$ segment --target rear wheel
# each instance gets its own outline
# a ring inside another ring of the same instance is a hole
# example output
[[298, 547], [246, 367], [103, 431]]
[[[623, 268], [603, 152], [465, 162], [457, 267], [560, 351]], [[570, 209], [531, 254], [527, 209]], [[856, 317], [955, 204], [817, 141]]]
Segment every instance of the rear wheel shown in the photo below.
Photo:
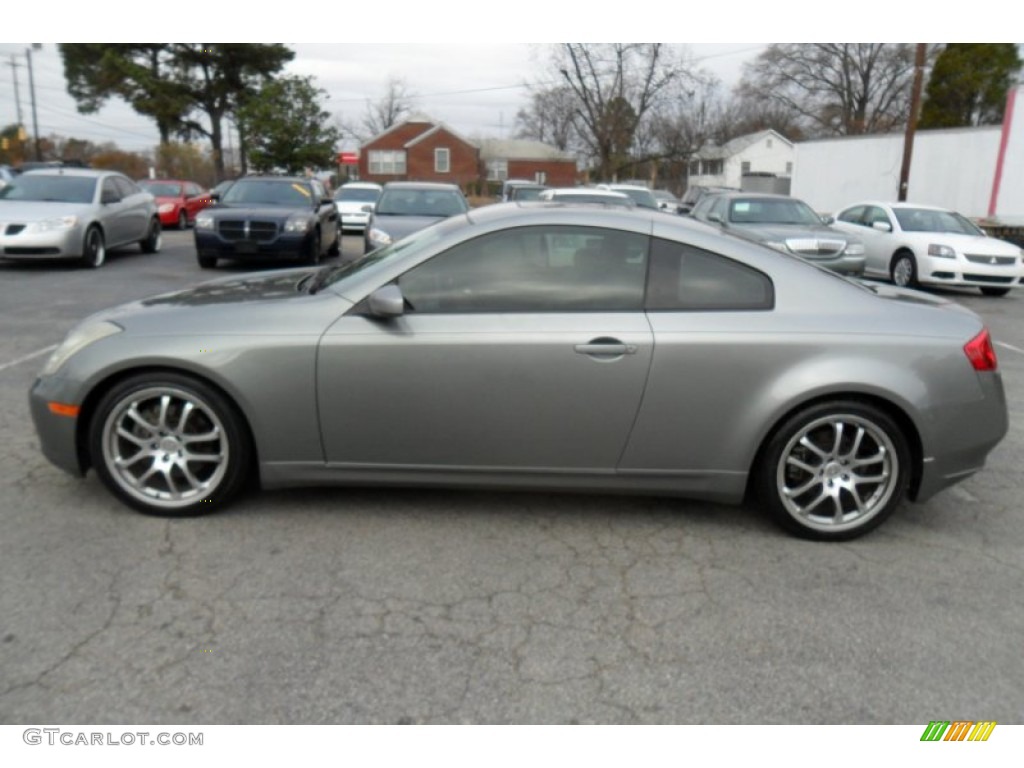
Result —
[[242, 487], [252, 454], [249, 436], [241, 417], [231, 403], [211, 387], [188, 376], [168, 372], [136, 375], [116, 385], [99, 403], [90, 423], [89, 446], [92, 463], [105, 485], [122, 501], [141, 512], [162, 515], [194, 515], [214, 511], [233, 497]]
[[200, 255], [197, 257], [200, 268], [205, 269], [210, 269], [215, 268], [218, 260], [217, 257]]
[[186, 210], [181, 210], [178, 217], [177, 227], [179, 230], [183, 230], [187, 229], [188, 223], [188, 219]]
[[999, 297], [1005, 296], [1010, 292], [1010, 288], [984, 287], [980, 287], [981, 293], [986, 296]]
[[105, 258], [105, 242], [103, 234], [99, 228], [94, 225], [87, 230], [83, 240], [82, 264], [89, 268], [98, 268], [103, 265]]
[[890, 270], [891, 279], [897, 286], [902, 287], [915, 288], [918, 284], [917, 265], [913, 254], [908, 251], [899, 251], [894, 256], [891, 263]]
[[340, 255], [341, 251], [342, 235], [341, 227], [337, 228], [335, 237], [328, 251], [328, 255], [332, 257], [336, 257]]
[[160, 222], [158, 218], [154, 217], [151, 221], [145, 238], [139, 242], [142, 253], [150, 254], [157, 253], [160, 249], [162, 242], [162, 230]]
[[321, 234], [319, 229], [315, 229], [310, 242], [309, 249], [306, 259], [306, 263], [310, 265], [316, 265], [320, 262], [321, 252]]
[[819, 540], [844, 540], [857, 537], [879, 526], [899, 504], [909, 484], [910, 454], [906, 438], [897, 424], [885, 413], [872, 405], [849, 401], [834, 401], [809, 407], [787, 419], [771, 438], [763, 453], [763, 463], [757, 470], [758, 497], [767, 504], [777, 523], [798, 536]]

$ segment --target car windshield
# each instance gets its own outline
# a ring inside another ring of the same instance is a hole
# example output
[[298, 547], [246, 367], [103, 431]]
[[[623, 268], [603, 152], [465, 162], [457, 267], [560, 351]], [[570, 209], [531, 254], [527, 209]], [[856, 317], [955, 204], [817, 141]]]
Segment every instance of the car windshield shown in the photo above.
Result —
[[774, 224], [815, 226], [823, 224], [820, 217], [808, 206], [801, 201], [793, 199], [751, 199], [736, 199], [730, 203], [728, 217], [730, 222], [736, 224]]
[[656, 200], [651, 192], [645, 189], [621, 188], [615, 188], [614, 190], [630, 197], [638, 206], [643, 207], [657, 209], [658, 205]]
[[364, 276], [383, 268], [391, 261], [400, 256], [409, 256], [431, 247], [451, 232], [467, 225], [467, 218], [460, 216], [456, 218], [451, 218], [420, 230], [387, 246], [377, 249], [357, 260], [337, 267], [326, 267], [327, 273], [318, 282], [320, 286], [340, 284], [356, 276]]
[[375, 203], [381, 194], [381, 190], [372, 188], [346, 187], [341, 188], [335, 195], [335, 200], [340, 202], [349, 201], [369, 203]]
[[311, 191], [307, 185], [297, 181], [248, 179], [235, 181], [223, 194], [220, 202], [230, 205], [264, 205], [294, 207], [307, 207], [311, 205]]
[[27, 201], [73, 203], [89, 203], [93, 201], [97, 181], [95, 177], [31, 174], [27, 174], [18, 177], [0, 190], [0, 199]]
[[461, 194], [457, 190], [413, 189], [385, 189], [376, 205], [376, 215], [419, 216], [447, 217], [465, 212], [468, 208]]
[[895, 208], [894, 212], [902, 230], [914, 232], [936, 232], [962, 234], [976, 236], [984, 236], [983, 232], [966, 218], [957, 213], [948, 211], [910, 208]]
[[155, 196], [172, 197], [182, 196], [182, 188], [180, 184], [165, 182], [141, 182], [140, 185], [145, 190]]
[[547, 187], [515, 187], [510, 193], [510, 199], [519, 201], [538, 200], [541, 194]]

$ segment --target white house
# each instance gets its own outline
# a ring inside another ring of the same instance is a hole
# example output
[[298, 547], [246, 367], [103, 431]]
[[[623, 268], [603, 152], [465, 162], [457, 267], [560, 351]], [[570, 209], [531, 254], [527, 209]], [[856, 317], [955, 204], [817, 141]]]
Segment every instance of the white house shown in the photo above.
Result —
[[691, 158], [686, 185], [722, 186], [742, 188], [744, 175], [788, 177], [792, 176], [794, 163], [794, 144], [777, 132], [770, 129], [734, 138], [722, 145], [706, 145]]

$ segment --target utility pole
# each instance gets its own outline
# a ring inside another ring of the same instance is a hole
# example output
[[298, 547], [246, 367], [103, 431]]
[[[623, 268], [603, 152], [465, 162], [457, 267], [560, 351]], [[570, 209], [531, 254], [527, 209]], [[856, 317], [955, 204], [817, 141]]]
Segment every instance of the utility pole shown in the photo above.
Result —
[[909, 177], [917, 119], [919, 110], [926, 53], [926, 44], [918, 43], [916, 48], [910, 110], [905, 135], [903, 156], [898, 194], [898, 200], [902, 202], [906, 201], [909, 183]]
[[36, 161], [42, 161], [41, 149], [39, 142], [38, 125], [34, 84], [32, 60], [32, 51], [41, 49], [43, 44], [37, 43], [33, 43], [30, 48], [25, 48], [25, 53], [28, 65], [31, 103], [33, 123], [33, 132], [35, 152]]
[[17, 74], [17, 69], [19, 65], [16, 60], [16, 55], [11, 53], [9, 65], [11, 67], [16, 101], [17, 117], [18, 125], [22, 127], [23, 123], [22, 111], [21, 107], [19, 86]]

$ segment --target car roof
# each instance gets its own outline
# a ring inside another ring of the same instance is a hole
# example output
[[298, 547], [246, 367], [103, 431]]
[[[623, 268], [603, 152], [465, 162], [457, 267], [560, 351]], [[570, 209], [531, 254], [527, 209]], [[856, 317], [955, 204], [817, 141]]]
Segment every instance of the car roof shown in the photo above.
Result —
[[393, 189], [411, 189], [434, 190], [452, 190], [462, 192], [456, 184], [433, 182], [390, 181], [384, 184], [384, 190]]
[[137, 184], [158, 183], [172, 183], [176, 184], [197, 183], [190, 180], [180, 179], [150, 178], [146, 178], [138, 181]]
[[544, 191], [555, 197], [562, 195], [579, 194], [584, 194], [604, 197], [617, 198], [629, 198], [623, 193], [608, 189], [589, 187], [560, 187], [558, 188], [550, 188]]
[[352, 188], [383, 189], [382, 185], [374, 182], [352, 181], [342, 185], [337, 189]]
[[953, 212], [953, 209], [946, 208], [938, 206], [908, 202], [865, 201], [863, 201], [841, 207], [844, 210], [858, 206], [864, 206], [868, 205], [888, 207], [894, 209], [908, 209], [929, 210], [947, 212]]
[[82, 177], [98, 178], [111, 175], [124, 176], [122, 172], [106, 169], [91, 169], [72, 167], [49, 167], [45, 168], [36, 168], [24, 171], [21, 175], [28, 176], [59, 176]]

